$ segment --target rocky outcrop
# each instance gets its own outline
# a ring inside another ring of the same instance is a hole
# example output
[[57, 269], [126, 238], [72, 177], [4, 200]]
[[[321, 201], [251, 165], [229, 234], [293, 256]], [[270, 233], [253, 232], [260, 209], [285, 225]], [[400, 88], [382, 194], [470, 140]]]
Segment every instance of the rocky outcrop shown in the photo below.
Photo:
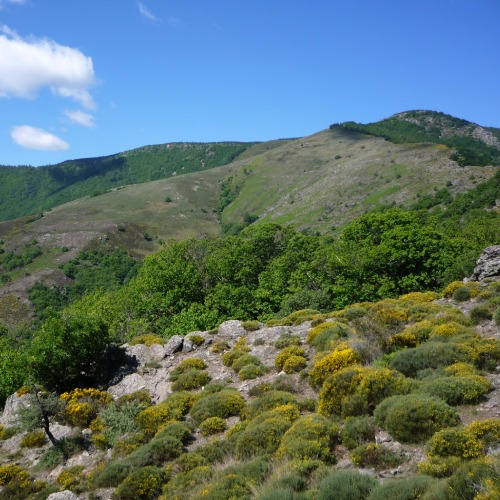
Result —
[[496, 246], [491, 246], [484, 249], [476, 264], [474, 271], [470, 279], [474, 281], [480, 281], [489, 277], [500, 277], [500, 245], [494, 245]]

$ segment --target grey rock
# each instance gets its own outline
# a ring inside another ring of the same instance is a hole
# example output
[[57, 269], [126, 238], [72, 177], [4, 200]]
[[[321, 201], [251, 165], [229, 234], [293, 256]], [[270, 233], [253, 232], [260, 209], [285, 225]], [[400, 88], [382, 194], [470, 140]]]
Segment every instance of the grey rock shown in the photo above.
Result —
[[78, 500], [79, 497], [74, 493], [68, 490], [64, 490], [64, 491], [50, 494], [47, 498], [47, 500]]
[[240, 321], [236, 320], [229, 320], [224, 322], [219, 326], [218, 331], [218, 335], [223, 338], [230, 339], [234, 339], [243, 336], [247, 334], [246, 330], [242, 326]]
[[26, 394], [19, 397], [16, 392], [7, 398], [2, 416], [0, 419], [0, 424], [7, 426], [11, 426], [16, 424], [18, 420], [17, 412], [22, 408], [28, 407], [30, 404], [30, 395]]
[[480, 281], [488, 277], [500, 276], [500, 245], [494, 245], [496, 246], [491, 246], [484, 249], [482, 254], [477, 261], [476, 266], [470, 279], [474, 281]]
[[108, 388], [108, 392], [117, 398], [123, 395], [132, 393], [146, 388], [146, 383], [144, 377], [137, 373], [133, 373], [125, 377], [117, 384]]
[[151, 360], [151, 352], [149, 347], [143, 344], [139, 344], [131, 346], [126, 344], [124, 346], [126, 353], [126, 355], [133, 359], [135, 359], [139, 366], [143, 366], [144, 365]]
[[169, 356], [181, 350], [184, 342], [184, 337], [182, 337], [178, 335], [173, 335], [168, 341], [166, 345], [165, 343], [164, 350], [165, 348], [165, 353], [164, 357]]
[[188, 353], [193, 351], [195, 348], [194, 344], [187, 338], [185, 338], [183, 342], [182, 348], [182, 352], [184, 353]]

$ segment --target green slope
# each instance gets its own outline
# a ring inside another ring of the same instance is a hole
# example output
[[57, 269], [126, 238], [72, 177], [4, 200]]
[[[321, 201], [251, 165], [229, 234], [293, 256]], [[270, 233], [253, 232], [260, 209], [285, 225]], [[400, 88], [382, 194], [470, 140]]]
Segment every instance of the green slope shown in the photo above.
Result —
[[229, 163], [256, 143], [246, 143], [225, 142], [227, 143], [179, 143], [147, 146], [110, 156], [67, 161], [60, 164], [37, 168], [24, 166], [18, 167], [0, 166], [0, 220], [6, 220], [43, 211], [69, 201], [93, 194], [100, 194], [110, 189], [125, 185], [146, 182], [192, 172], [202, 171]]

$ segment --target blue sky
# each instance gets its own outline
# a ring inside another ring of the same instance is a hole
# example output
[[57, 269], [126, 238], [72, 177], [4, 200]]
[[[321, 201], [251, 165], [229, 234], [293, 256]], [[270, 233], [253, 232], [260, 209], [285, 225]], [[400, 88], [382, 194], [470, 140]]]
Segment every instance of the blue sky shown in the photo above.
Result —
[[0, 0], [0, 165], [46, 165], [69, 159], [106, 155], [149, 144], [183, 141], [246, 141], [305, 136], [326, 128], [332, 123], [350, 120], [367, 123], [410, 109], [437, 110], [487, 126], [500, 126], [500, 0], [142, 0]]

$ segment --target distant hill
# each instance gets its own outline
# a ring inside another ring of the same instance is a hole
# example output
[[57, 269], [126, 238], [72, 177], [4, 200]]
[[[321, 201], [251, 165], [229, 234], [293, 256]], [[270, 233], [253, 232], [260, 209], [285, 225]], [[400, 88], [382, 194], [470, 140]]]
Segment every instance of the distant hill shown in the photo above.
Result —
[[439, 112], [417, 110], [403, 112], [381, 121], [368, 124], [361, 124], [353, 122], [347, 122], [331, 125], [330, 128], [363, 133], [384, 138], [394, 143], [417, 143], [428, 142], [445, 145], [456, 150], [451, 157], [461, 165], [500, 165], [500, 128], [482, 127], [474, 123]]
[[147, 146], [105, 157], [89, 158], [67, 161], [59, 164], [36, 168], [27, 166], [12, 167], [0, 166], [0, 220], [6, 220], [43, 211], [72, 200], [86, 196], [101, 194], [107, 190], [126, 185], [141, 183], [187, 173], [206, 170], [229, 163], [257, 143], [223, 142], [219, 143], [176, 143]]

